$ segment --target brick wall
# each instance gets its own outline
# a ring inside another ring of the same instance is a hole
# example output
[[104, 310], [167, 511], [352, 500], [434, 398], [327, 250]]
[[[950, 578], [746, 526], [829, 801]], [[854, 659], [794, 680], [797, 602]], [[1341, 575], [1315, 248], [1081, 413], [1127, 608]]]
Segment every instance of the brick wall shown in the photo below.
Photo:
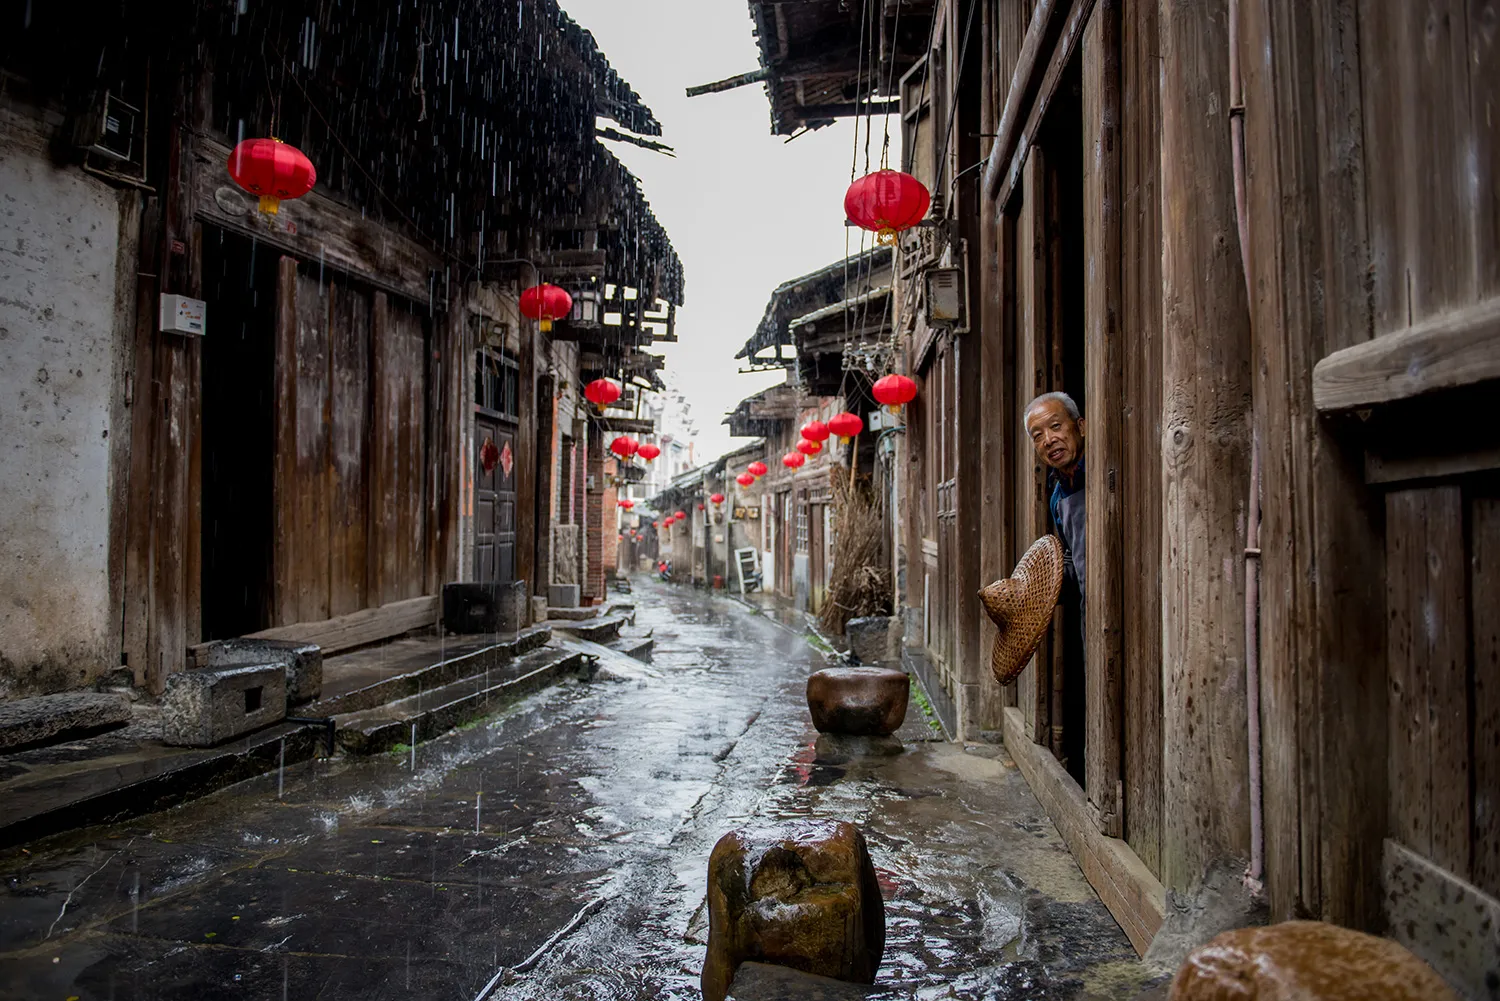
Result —
[[584, 519], [586, 542], [586, 571], [582, 585], [583, 596], [598, 601], [605, 597], [603, 560], [604, 552], [604, 517], [603, 504], [605, 489], [603, 436], [591, 429], [587, 442], [586, 481]]

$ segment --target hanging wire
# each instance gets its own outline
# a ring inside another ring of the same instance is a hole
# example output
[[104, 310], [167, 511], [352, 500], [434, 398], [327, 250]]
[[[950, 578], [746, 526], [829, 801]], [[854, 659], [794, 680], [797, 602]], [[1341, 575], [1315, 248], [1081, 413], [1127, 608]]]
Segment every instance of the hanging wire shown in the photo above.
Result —
[[978, 0], [970, 0], [969, 12], [961, 44], [958, 70], [951, 83], [952, 93], [946, 96], [949, 118], [941, 154], [938, 160], [940, 175], [947, 165], [947, 157], [957, 117], [956, 100], [956, 92], [961, 83], [966, 62], [969, 40], [974, 18], [974, 12], [978, 5]]

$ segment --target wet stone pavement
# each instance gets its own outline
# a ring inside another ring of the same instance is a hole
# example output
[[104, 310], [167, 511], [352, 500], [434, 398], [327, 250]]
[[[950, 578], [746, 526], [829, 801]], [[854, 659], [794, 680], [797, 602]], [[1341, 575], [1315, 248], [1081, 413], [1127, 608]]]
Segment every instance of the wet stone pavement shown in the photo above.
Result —
[[887, 947], [872, 998], [1079, 999], [1134, 997], [1147, 980], [1125, 937], [1090, 888], [1001, 747], [961, 747], [934, 739], [914, 700], [901, 756], [818, 764], [803, 695], [807, 674], [828, 663], [804, 635], [723, 597], [637, 581], [638, 625], [655, 629], [655, 662], [631, 679], [570, 683], [538, 694], [493, 718], [412, 749], [365, 759], [313, 761], [232, 788], [185, 807], [0, 853], [0, 999], [548, 999], [696, 999], [706, 933], [702, 912], [708, 855], [718, 836], [750, 819], [838, 818], [864, 827], [887, 900]]

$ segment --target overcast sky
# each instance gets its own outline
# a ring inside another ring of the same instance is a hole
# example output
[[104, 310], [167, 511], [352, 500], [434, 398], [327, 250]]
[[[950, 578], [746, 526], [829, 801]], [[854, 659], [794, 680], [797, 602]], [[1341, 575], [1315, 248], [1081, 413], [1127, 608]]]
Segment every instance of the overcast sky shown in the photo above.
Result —
[[[616, 70], [634, 87], [664, 126], [662, 141], [676, 149], [676, 159], [619, 143], [606, 143], [641, 178], [644, 192], [685, 264], [687, 305], [679, 312], [678, 343], [657, 346], [667, 359], [666, 381], [686, 394], [698, 426], [698, 459], [706, 462], [732, 447], [722, 416], [741, 399], [781, 379], [778, 374], [739, 375], [734, 355], [754, 330], [772, 290], [780, 283], [842, 259], [847, 244], [842, 205], [854, 152], [854, 125], [847, 120], [788, 143], [771, 135], [768, 101], [762, 84], [689, 99], [684, 89], [758, 68], [757, 50], [746, 0], [559, 0], [566, 11], [592, 33]], [[859, 250], [859, 231], [854, 230], [852, 250]]]

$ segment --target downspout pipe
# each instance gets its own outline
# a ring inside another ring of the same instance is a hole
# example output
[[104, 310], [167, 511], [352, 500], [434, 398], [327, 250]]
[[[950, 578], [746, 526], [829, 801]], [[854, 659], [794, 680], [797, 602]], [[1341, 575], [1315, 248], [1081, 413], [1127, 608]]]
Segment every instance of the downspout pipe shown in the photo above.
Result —
[[[1245, 589], [1244, 627], [1251, 855], [1245, 878], [1246, 887], [1258, 896], [1263, 891], [1264, 859], [1263, 791], [1258, 646], [1260, 562], [1260, 490], [1261, 468], [1258, 430], [1252, 408], [1251, 429], [1251, 472], [1247, 511], [1244, 557]], [[1245, 149], [1245, 113], [1239, 54], [1239, 0], [1228, 0], [1229, 118], [1237, 231], [1249, 310], [1253, 299], [1253, 270], [1249, 233]]]

